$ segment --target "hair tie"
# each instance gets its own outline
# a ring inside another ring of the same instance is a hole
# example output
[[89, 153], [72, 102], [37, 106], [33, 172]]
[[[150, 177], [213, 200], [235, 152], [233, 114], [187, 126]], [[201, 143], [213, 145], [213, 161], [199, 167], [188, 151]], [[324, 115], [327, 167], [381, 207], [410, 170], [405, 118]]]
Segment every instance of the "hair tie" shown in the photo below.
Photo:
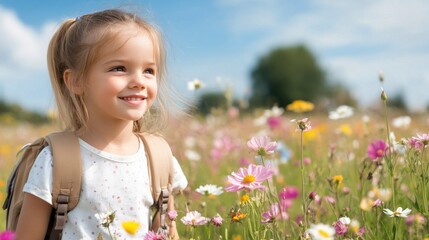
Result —
[[78, 15], [75, 19], [75, 23], [76, 22], [82, 18], [79, 16]]

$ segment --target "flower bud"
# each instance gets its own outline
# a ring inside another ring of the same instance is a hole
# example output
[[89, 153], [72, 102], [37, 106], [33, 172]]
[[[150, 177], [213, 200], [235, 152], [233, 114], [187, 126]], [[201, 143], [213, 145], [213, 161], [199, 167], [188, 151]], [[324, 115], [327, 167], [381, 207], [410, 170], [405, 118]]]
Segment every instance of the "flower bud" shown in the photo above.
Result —
[[381, 96], [381, 100], [384, 101], [386, 101], [388, 99], [386, 94], [384, 90], [382, 90]]
[[382, 84], [384, 80], [384, 76], [383, 72], [380, 72], [379, 75], [379, 80]]

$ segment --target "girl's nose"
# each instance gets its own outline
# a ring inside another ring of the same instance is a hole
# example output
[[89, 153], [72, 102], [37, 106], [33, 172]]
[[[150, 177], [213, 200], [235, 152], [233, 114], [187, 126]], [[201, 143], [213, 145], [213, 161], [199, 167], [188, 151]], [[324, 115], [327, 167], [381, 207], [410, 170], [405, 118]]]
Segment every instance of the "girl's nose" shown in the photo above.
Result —
[[133, 74], [132, 79], [130, 83], [130, 87], [133, 88], [142, 88], [142, 89], [146, 88], [146, 83], [147, 79], [145, 79], [144, 75], [141, 73], [135, 73], [137, 74]]

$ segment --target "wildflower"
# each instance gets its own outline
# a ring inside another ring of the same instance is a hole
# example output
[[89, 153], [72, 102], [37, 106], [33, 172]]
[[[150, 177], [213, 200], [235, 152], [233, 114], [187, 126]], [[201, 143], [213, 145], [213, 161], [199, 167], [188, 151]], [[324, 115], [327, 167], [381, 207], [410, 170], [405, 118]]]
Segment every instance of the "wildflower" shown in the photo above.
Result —
[[341, 133], [346, 136], [351, 136], [353, 132], [349, 124], [343, 124], [338, 128], [338, 132]]
[[273, 173], [272, 169], [259, 165], [250, 164], [248, 168], [240, 168], [237, 173], [233, 172], [228, 178], [228, 185], [225, 187], [225, 191], [230, 192], [235, 192], [239, 191], [243, 189], [247, 190], [262, 189], [266, 189], [262, 182], [272, 177]]
[[170, 210], [167, 214], [168, 218], [172, 221], [175, 221], [178, 215], [176, 210]]
[[309, 118], [304, 118], [300, 120], [292, 119], [291, 122], [295, 122], [297, 125], [297, 129], [295, 130], [299, 131], [303, 131], [303, 132], [311, 130], [311, 125], [309, 120], [307, 119]]
[[372, 159], [372, 160], [376, 160], [379, 158], [380, 158], [384, 157], [388, 150], [387, 144], [382, 140], [375, 140], [369, 145], [367, 151], [368, 157]]
[[193, 150], [189, 149], [186, 149], [184, 153], [186, 158], [191, 161], [196, 162], [201, 160], [201, 157], [199, 153]]
[[96, 213], [95, 216], [100, 222], [101, 220], [101, 225], [106, 228], [108, 228], [113, 221], [114, 221], [115, 217], [115, 211], [113, 211], [103, 214]]
[[236, 212], [235, 209], [231, 209], [230, 214], [231, 220], [234, 222], [239, 222], [243, 219], [246, 218], [247, 214], [243, 212], [242, 212], [239, 208]]
[[244, 194], [240, 197], [240, 205], [246, 205], [251, 202], [251, 200], [249, 196], [250, 195]]
[[401, 116], [394, 118], [392, 121], [392, 126], [397, 128], [401, 128], [405, 129], [409, 127], [411, 123], [411, 117], [409, 116]]
[[333, 205], [335, 205], [336, 201], [334, 197], [330, 196], [324, 196], [324, 198], [323, 196], [324, 200]]
[[333, 183], [338, 186], [341, 184], [342, 184], [343, 180], [343, 176], [341, 175], [337, 175], [333, 177], [332, 180]]
[[418, 225], [422, 225], [426, 224], [426, 220], [424, 216], [422, 214], [418, 213], [412, 215], [410, 215], [406, 218], [405, 223], [408, 225], [413, 225], [414, 223]]
[[258, 155], [263, 156], [274, 153], [277, 147], [277, 143], [275, 142], [271, 142], [270, 138], [267, 136], [263, 136], [261, 137], [253, 137], [247, 142], [247, 146], [256, 152], [257, 152]]
[[312, 240], [333, 240], [335, 235], [335, 229], [332, 227], [328, 225], [322, 224], [318, 223], [320, 224], [311, 224], [311, 226], [307, 231], [307, 232], [311, 237]]
[[128, 233], [128, 234], [133, 235], [137, 232], [140, 226], [140, 224], [138, 222], [134, 221], [126, 221], [122, 222], [122, 224], [123, 229]]
[[167, 239], [165, 235], [164, 237], [161, 233], [156, 233], [152, 231], [150, 231], [145, 235], [144, 240], [162, 240]]
[[376, 199], [373, 203], [373, 207], [377, 207], [382, 205], [383, 203], [380, 199]]
[[318, 194], [314, 192], [310, 192], [309, 197], [310, 200], [315, 200], [318, 195], [316, 195]]
[[203, 85], [201, 81], [198, 79], [193, 79], [193, 80], [188, 82], [188, 90], [193, 91], [200, 89]]
[[336, 234], [341, 236], [346, 234], [348, 230], [348, 226], [341, 221], [340, 220], [336, 221], [333, 225], [333, 226], [335, 229]]
[[279, 196], [279, 198], [282, 199], [294, 199], [298, 197], [299, 193], [297, 188], [293, 187], [285, 187], [280, 191]]
[[382, 101], [386, 101], [388, 99], [387, 96], [387, 95], [383, 88], [381, 88], [382, 91], [380, 97]]
[[222, 217], [218, 214], [217, 214], [211, 219], [211, 223], [212, 222], [214, 226], [219, 227], [221, 226], [223, 221]]
[[185, 216], [181, 218], [181, 220], [185, 225], [192, 226], [204, 225], [210, 221], [205, 217], [204, 217], [197, 211], [190, 211], [192, 212], [188, 212]]
[[417, 134], [417, 137], [413, 137], [413, 139], [414, 139], [421, 144], [424, 149], [428, 144], [429, 146], [429, 134]]
[[287, 110], [292, 111], [296, 113], [300, 113], [312, 111], [314, 108], [314, 104], [310, 102], [301, 100], [296, 100], [286, 106]]
[[17, 235], [12, 231], [4, 231], [0, 233], [0, 240], [11, 240], [15, 239], [15, 235]]
[[404, 211], [401, 206], [396, 209], [396, 211], [392, 211], [389, 209], [384, 209], [383, 212], [390, 217], [399, 217], [406, 218], [411, 211], [411, 209], [407, 208]]
[[354, 114], [353, 108], [349, 106], [344, 105], [340, 105], [336, 110], [332, 111], [329, 112], [329, 119], [334, 120], [336, 120], [350, 117], [351, 116]]
[[208, 185], [200, 186], [195, 190], [195, 191], [201, 194], [201, 195], [208, 196], [212, 197], [217, 196], [223, 193], [222, 187], [211, 184], [206, 184]]
[[280, 214], [280, 209], [278, 203], [271, 205], [270, 209], [262, 214], [262, 218], [264, 218], [260, 221], [263, 223], [269, 223], [274, 221]]
[[281, 126], [282, 122], [282, 118], [278, 116], [272, 116], [267, 118], [267, 125], [272, 129], [279, 128]]

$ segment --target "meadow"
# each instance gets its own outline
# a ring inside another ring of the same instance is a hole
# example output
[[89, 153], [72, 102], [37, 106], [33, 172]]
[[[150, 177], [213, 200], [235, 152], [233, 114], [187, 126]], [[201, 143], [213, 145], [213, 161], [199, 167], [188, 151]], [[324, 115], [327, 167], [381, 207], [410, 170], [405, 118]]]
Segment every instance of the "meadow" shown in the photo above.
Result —
[[[244, 114], [235, 108], [214, 111], [207, 117], [191, 117], [173, 122], [171, 128], [166, 130], [166, 137], [189, 182], [189, 186], [176, 196], [177, 223], [182, 239], [408, 239], [429, 239], [428, 207], [429, 179], [427, 172], [429, 165], [426, 148], [429, 143], [428, 127], [429, 123], [427, 114], [406, 115], [400, 112], [389, 111], [382, 106], [374, 110], [353, 109], [346, 106], [330, 111], [313, 109], [312, 103], [298, 101], [286, 109], [282, 108], [261, 109]], [[56, 129], [54, 125], [36, 126], [12, 123], [0, 126], [0, 201], [4, 200], [7, 177], [15, 161], [15, 154], [21, 146]], [[5, 213], [0, 212], [0, 230], [5, 228]]]

